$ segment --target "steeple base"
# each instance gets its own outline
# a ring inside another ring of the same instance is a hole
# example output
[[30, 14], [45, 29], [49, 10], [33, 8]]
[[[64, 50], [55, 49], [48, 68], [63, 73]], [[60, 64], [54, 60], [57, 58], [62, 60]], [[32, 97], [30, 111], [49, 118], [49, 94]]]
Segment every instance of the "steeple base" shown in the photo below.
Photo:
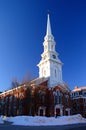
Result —
[[59, 84], [63, 84], [63, 81], [53, 81], [50, 76], [48, 79], [48, 88], [52, 88], [58, 85]]

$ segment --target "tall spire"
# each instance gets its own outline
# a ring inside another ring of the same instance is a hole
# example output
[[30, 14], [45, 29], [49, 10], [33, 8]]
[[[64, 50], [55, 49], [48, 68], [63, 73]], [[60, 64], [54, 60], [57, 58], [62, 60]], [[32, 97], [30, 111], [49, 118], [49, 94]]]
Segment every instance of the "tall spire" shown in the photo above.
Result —
[[58, 54], [55, 49], [56, 42], [55, 42], [53, 34], [52, 36], [50, 21], [50, 16], [48, 12], [47, 19], [47, 25], [46, 34], [44, 38], [43, 47], [44, 45], [44, 50], [42, 54], [41, 55], [41, 59], [38, 65], [37, 65], [39, 68], [39, 78], [48, 78], [48, 86], [49, 88], [52, 87], [56, 86], [58, 83], [62, 83], [62, 63], [59, 58], [58, 55]]
[[47, 24], [46, 36], [47, 35], [52, 35], [50, 22], [50, 16], [48, 12]]

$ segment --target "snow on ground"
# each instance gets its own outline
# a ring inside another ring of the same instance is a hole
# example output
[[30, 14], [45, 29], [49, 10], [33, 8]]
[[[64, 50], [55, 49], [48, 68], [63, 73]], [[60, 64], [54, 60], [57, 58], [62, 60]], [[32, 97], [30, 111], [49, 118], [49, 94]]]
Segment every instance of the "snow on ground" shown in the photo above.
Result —
[[54, 117], [46, 117], [34, 116], [36, 117], [28, 116], [21, 116], [11, 117], [1, 116], [0, 119], [0, 123], [3, 123], [3, 121], [14, 122], [11, 124], [15, 125], [19, 125], [32, 126], [48, 126], [52, 125], [50, 126], [57, 125], [64, 125], [73, 124], [82, 123], [86, 123], [86, 119], [84, 118], [79, 114], [75, 115], [69, 116], [61, 116], [56, 118]]
[[0, 124], [3, 124], [4, 123], [3, 118], [3, 116], [0, 116]]

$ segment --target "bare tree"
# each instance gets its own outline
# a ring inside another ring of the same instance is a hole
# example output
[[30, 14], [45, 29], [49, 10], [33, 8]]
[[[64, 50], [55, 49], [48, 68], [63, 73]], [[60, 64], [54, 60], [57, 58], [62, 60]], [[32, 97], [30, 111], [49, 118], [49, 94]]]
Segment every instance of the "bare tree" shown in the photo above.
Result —
[[11, 89], [18, 87], [20, 83], [19, 82], [17, 78], [14, 78], [11, 83]]
[[13, 78], [11, 82], [11, 86], [10, 89], [16, 88], [17, 87], [22, 84], [24, 84], [30, 82], [32, 78], [31, 79], [31, 75], [28, 71], [25, 75], [26, 76], [22, 76], [24, 77], [19, 81], [17, 78]]
[[25, 77], [24, 75], [21, 81], [21, 84], [27, 83], [27, 82], [31, 81], [32, 77], [31, 79], [31, 75], [28, 71], [25, 75]]

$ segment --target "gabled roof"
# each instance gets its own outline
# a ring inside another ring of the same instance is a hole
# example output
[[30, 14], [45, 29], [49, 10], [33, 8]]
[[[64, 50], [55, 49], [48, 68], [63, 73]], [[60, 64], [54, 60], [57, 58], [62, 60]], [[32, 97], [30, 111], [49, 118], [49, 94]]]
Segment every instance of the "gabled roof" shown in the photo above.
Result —
[[3, 94], [12, 92], [14, 90], [18, 90], [22, 88], [24, 88], [30, 86], [34, 86], [32, 85], [37, 86], [43, 83], [48, 81], [48, 78], [43, 78], [45, 77], [41, 78], [37, 78], [33, 80], [27, 82], [19, 85], [18, 87], [11, 89], [8, 90], [1, 93], [0, 94], [0, 95], [4, 95]]

